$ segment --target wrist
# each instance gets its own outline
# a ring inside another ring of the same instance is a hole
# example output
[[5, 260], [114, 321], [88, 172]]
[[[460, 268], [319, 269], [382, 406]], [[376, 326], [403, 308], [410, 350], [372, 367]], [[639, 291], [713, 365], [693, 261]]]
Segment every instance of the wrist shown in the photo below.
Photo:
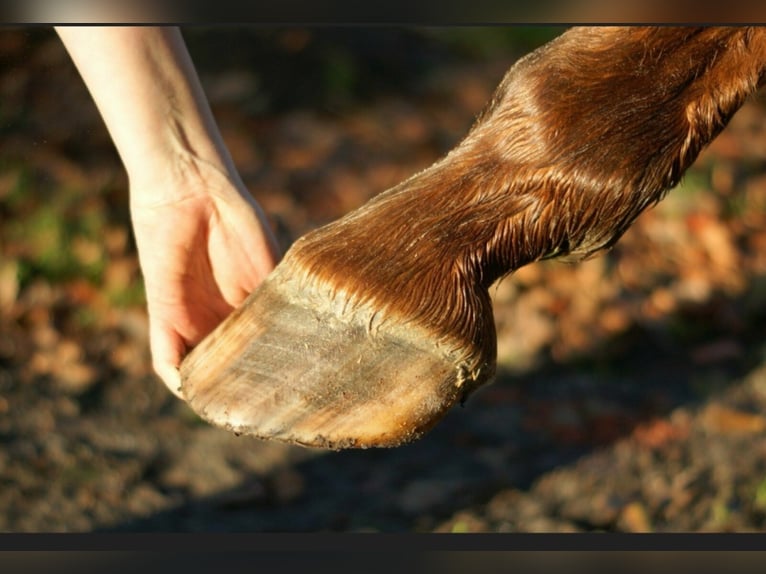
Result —
[[177, 203], [187, 199], [208, 196], [223, 198], [236, 194], [242, 195], [244, 187], [239, 175], [230, 160], [217, 153], [202, 154], [186, 146], [170, 145], [160, 153], [156, 153], [142, 161], [125, 163], [129, 181], [131, 206], [136, 207], [154, 207]]

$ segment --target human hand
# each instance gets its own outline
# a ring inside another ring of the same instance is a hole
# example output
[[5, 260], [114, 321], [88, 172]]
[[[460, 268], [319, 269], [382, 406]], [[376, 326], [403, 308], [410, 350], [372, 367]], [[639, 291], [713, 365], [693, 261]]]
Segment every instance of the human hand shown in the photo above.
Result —
[[66, 27], [56, 28], [95, 100], [125, 166], [130, 180], [131, 214], [146, 290], [150, 327], [150, 342], [154, 369], [173, 393], [179, 396], [180, 380], [177, 368], [187, 351], [214, 329], [269, 273], [278, 259], [278, 247], [261, 211], [245, 189], [215, 121], [178, 27]]
[[154, 369], [171, 391], [180, 397], [180, 377], [177, 369], [186, 353], [216, 327], [272, 270], [279, 258], [277, 245], [262, 212], [243, 187], [234, 185], [221, 173], [210, 169], [205, 179], [182, 183], [174, 181], [153, 192], [146, 187], [160, 187], [156, 183], [131, 185], [131, 203], [133, 226], [145, 283], [150, 329], [150, 344]]

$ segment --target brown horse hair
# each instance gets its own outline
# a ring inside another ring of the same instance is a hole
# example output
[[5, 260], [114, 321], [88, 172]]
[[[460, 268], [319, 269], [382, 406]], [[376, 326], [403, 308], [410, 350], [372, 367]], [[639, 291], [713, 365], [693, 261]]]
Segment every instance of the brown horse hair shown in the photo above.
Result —
[[528, 263], [561, 255], [579, 260], [614, 244], [643, 210], [659, 201], [764, 79], [766, 59], [766, 29], [739, 27], [668, 27], [576, 28], [521, 59], [510, 69], [465, 139], [440, 161], [384, 193], [342, 219], [306, 235], [295, 243], [285, 258], [304, 271], [306, 282], [328, 288], [351, 305], [371, 305], [387, 320], [412, 321], [475, 357], [470, 368], [495, 365], [496, 339], [488, 287], [499, 278]]

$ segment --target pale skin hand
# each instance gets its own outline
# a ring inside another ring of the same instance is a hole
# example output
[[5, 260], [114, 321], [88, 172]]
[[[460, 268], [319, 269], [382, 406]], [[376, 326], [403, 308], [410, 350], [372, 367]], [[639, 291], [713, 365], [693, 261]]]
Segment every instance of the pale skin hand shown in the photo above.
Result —
[[59, 27], [57, 31], [78, 68], [99, 109], [129, 175], [131, 216], [145, 284], [150, 324], [150, 342], [154, 369], [172, 392], [179, 396], [180, 380], [177, 368], [187, 351], [214, 329], [271, 271], [279, 259], [279, 249], [260, 208], [250, 196], [240, 178], [215, 123], [178, 28], [126, 27]]

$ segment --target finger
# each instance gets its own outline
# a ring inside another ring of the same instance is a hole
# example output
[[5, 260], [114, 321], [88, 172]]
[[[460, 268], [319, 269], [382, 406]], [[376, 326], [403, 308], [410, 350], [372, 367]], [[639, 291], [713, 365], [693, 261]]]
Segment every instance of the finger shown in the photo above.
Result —
[[257, 204], [250, 203], [250, 210], [224, 211], [221, 215], [223, 221], [229, 230], [224, 234], [223, 245], [217, 246], [232, 254], [239, 264], [234, 267], [227, 263], [213, 272], [222, 274], [216, 278], [222, 287], [223, 295], [227, 302], [235, 306], [239, 305], [249, 293], [258, 287], [274, 268], [280, 259], [280, 250], [276, 239], [271, 231], [267, 221], [262, 215]]
[[184, 398], [181, 392], [181, 380], [178, 368], [167, 363], [155, 363], [154, 366], [155, 371], [171, 392], [178, 398], [183, 400]]
[[172, 393], [179, 398], [183, 398], [180, 390], [181, 386], [181, 381], [178, 369], [186, 347], [180, 337], [171, 330], [158, 326], [153, 326], [150, 331], [150, 345], [154, 369], [156, 373]]
[[250, 293], [258, 284], [254, 284], [253, 288], [249, 290], [240, 287], [235, 289], [225, 297], [225, 301], [230, 307], [227, 313], [221, 318], [225, 318], [232, 310], [240, 305], [247, 297]]
[[260, 239], [265, 250], [261, 260], [264, 263], [266, 274], [282, 259], [282, 250], [274, 232], [269, 224], [269, 220], [259, 203], [245, 190], [243, 196], [250, 205], [256, 221], [256, 228], [259, 230], [261, 237]]
[[260, 276], [258, 272], [253, 270], [252, 266], [246, 262], [224, 268], [219, 267], [213, 269], [216, 283], [215, 287], [218, 292], [206, 298], [205, 305], [216, 318], [216, 325], [226, 317], [247, 298], [250, 293], [261, 283], [264, 278]]

